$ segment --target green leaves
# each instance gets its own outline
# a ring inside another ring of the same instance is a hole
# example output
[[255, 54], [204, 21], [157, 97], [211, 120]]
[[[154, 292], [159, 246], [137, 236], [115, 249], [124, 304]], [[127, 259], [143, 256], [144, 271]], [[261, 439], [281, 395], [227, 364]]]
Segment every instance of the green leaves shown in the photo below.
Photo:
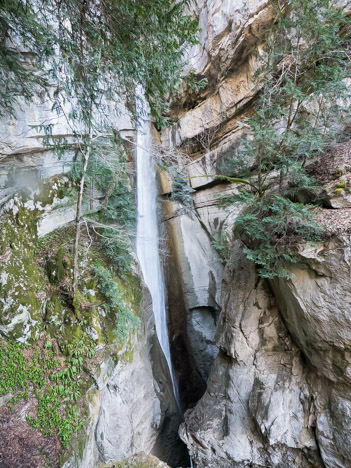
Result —
[[253, 198], [245, 200], [249, 205], [248, 209], [238, 217], [235, 223], [235, 229], [247, 245], [245, 251], [248, 258], [257, 264], [260, 276], [270, 278], [277, 276], [282, 277], [290, 277], [286, 264], [296, 262], [298, 258], [296, 246], [302, 242], [316, 242], [320, 240], [322, 233], [321, 227], [311, 219], [311, 208], [299, 203], [295, 203], [280, 194], [271, 194], [259, 200]]
[[282, 4], [272, 0], [276, 13], [276, 20], [271, 29], [260, 59], [261, 65], [256, 74], [258, 96], [255, 115], [247, 121], [249, 129], [247, 137], [242, 143], [243, 149], [238, 152], [237, 160], [246, 160], [251, 169], [251, 187], [239, 197], [247, 206], [236, 222], [236, 228], [247, 245], [246, 255], [258, 265], [260, 274], [265, 277], [288, 276], [287, 264], [296, 261], [295, 249], [297, 242], [318, 241], [322, 230], [313, 222], [310, 208], [293, 202], [296, 193], [302, 189], [313, 190], [315, 183], [305, 170], [310, 159], [318, 157], [337, 136], [350, 120], [350, 111], [344, 107], [350, 96], [350, 89], [344, 80], [350, 76], [350, 36], [351, 18], [336, 6], [336, 2], [327, 0], [291, 0]]
[[115, 318], [115, 324], [116, 326], [114, 331], [117, 340], [121, 343], [126, 342], [130, 334], [138, 328], [140, 324], [139, 318], [135, 316], [131, 308], [127, 305], [123, 294], [119, 289], [118, 283], [114, 280], [112, 275], [109, 270], [108, 270], [101, 265], [95, 266], [95, 276], [98, 282], [97, 286], [102, 294], [105, 296], [106, 300], [102, 306], [107, 314], [114, 314]]
[[[29, 101], [33, 96], [45, 90], [50, 86], [42, 66], [43, 62], [53, 53], [53, 43], [44, 21], [41, 21], [34, 3], [23, 0], [0, 0], [0, 116], [9, 113], [13, 113], [18, 97], [22, 97]], [[19, 47], [19, 37], [21, 42], [21, 47]]]
[[0, 395], [4, 395], [10, 392], [14, 395], [10, 402], [16, 403], [23, 399], [28, 400], [29, 394], [37, 400], [36, 417], [28, 415], [27, 422], [32, 426], [42, 431], [44, 435], [48, 436], [52, 435], [52, 430], [56, 430], [63, 448], [67, 446], [73, 433], [79, 430], [82, 424], [77, 415], [77, 407], [72, 405], [71, 401], [77, 401], [81, 396], [82, 379], [80, 374], [84, 360], [93, 357], [95, 350], [95, 345], [86, 334], [66, 346], [68, 355], [64, 360], [62, 356], [55, 354], [52, 341], [48, 339], [43, 346], [29, 348], [3, 339], [0, 340]]
[[[163, 0], [106, 0], [101, 3], [83, 2], [79, 0], [55, 1], [41, 0], [39, 9], [35, 0], [1, 0], [0, 5], [0, 78], [0, 112], [12, 110], [18, 95], [29, 99], [42, 90], [54, 86], [57, 90], [51, 98], [61, 104], [67, 99], [75, 108], [72, 123], [87, 123], [91, 120], [89, 107], [93, 99], [94, 113], [105, 114], [106, 99], [117, 101], [122, 97], [133, 100], [135, 84], [142, 83], [149, 98], [153, 114], [160, 122], [165, 120], [162, 114], [166, 107], [166, 95], [175, 90], [180, 80], [184, 57], [184, 51], [187, 46], [197, 42], [197, 22], [183, 11], [187, 1]], [[25, 47], [25, 53], [19, 51], [18, 43]]]

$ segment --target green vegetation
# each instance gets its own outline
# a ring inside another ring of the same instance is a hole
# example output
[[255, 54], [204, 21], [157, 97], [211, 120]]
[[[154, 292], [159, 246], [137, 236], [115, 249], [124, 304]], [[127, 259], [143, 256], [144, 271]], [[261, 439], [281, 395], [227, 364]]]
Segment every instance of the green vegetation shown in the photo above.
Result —
[[102, 307], [108, 315], [111, 311], [115, 311], [116, 318], [114, 332], [119, 342], [125, 342], [131, 332], [135, 331], [140, 325], [140, 321], [134, 314], [133, 310], [127, 306], [125, 297], [118, 287], [118, 283], [114, 281], [112, 274], [105, 268], [101, 265], [97, 265], [94, 270], [94, 273], [97, 280], [97, 287], [106, 300], [102, 303]]
[[[72, 228], [66, 229], [54, 232], [40, 241], [41, 246], [38, 252], [38, 257], [45, 257], [44, 267], [50, 284], [45, 284], [45, 293], [51, 296], [47, 304], [44, 319], [44, 329], [54, 337], [59, 330], [60, 336], [59, 341], [65, 346], [85, 332], [92, 333], [97, 343], [114, 344], [120, 349], [128, 346], [130, 336], [138, 329], [140, 322], [138, 316], [140, 300], [140, 283], [130, 270], [122, 275], [116, 269], [106, 252], [105, 239], [91, 231], [91, 238], [85, 233], [82, 237], [80, 261], [87, 262], [82, 269], [82, 279], [79, 293], [72, 297], [70, 278], [72, 271], [72, 246], [74, 235]], [[63, 279], [58, 281], [59, 275], [63, 275]]]
[[193, 91], [198, 92], [207, 87], [208, 82], [207, 78], [199, 78], [196, 74], [194, 70], [191, 70], [184, 78], [184, 85], [187, 86], [189, 91]]
[[[57, 434], [65, 450], [75, 433], [74, 442], [83, 437], [87, 414], [86, 391], [92, 386], [91, 373], [98, 372], [97, 364], [90, 360], [97, 344], [105, 344], [107, 356], [112, 355], [116, 359], [132, 359], [131, 337], [138, 329], [140, 322], [138, 315], [141, 294], [140, 280], [129, 271], [122, 276], [112, 272], [111, 262], [105, 252], [104, 239], [90, 228], [93, 242], [91, 246], [88, 232], [83, 233], [81, 240], [80, 262], [83, 266], [79, 293], [73, 302], [70, 278], [72, 273], [74, 230], [71, 226], [57, 231], [39, 239], [36, 232], [41, 210], [34, 207], [29, 193], [17, 194], [13, 210], [3, 216], [1, 224], [0, 251], [2, 262], [0, 285], [0, 296], [2, 303], [1, 325], [6, 328], [6, 338], [0, 339], [0, 395], [12, 394], [12, 400], [6, 404], [14, 411], [19, 412], [27, 398], [30, 405], [26, 421], [45, 435]], [[55, 177], [46, 181], [40, 194], [34, 194], [35, 200], [41, 206], [61, 197], [62, 187], [69, 191], [69, 180], [66, 175], [59, 180]], [[15, 340], [25, 341], [28, 345], [19, 345]], [[86, 372], [87, 365], [92, 371]]]
[[[14, 0], [1, 0], [0, 6], [0, 115], [5, 115], [13, 112], [19, 96], [28, 101], [49, 87], [47, 75], [42, 67], [46, 59], [53, 54], [53, 44], [47, 37], [47, 31], [45, 25], [40, 21], [34, 7], [30, 2]], [[20, 49], [16, 47], [19, 36], [23, 45]]]
[[[55, 191], [49, 185], [41, 188], [42, 199], [26, 194], [15, 203], [13, 212], [8, 214], [2, 227], [0, 252], [4, 265], [1, 273], [0, 298], [4, 304], [2, 318], [7, 337], [0, 342], [0, 394], [13, 393], [12, 407], [22, 398], [35, 400], [35, 411], [28, 413], [27, 422], [47, 435], [57, 433], [64, 448], [83, 423], [78, 414], [82, 405], [82, 386], [90, 379], [83, 371], [83, 364], [91, 358], [95, 344], [105, 343], [113, 356], [128, 348], [131, 336], [140, 324], [137, 314], [140, 300], [140, 282], [131, 274], [135, 224], [135, 203], [127, 152], [128, 146], [119, 134], [117, 124], [121, 113], [129, 109], [132, 120], [137, 120], [136, 109], [140, 97], [135, 95], [136, 86], [142, 85], [159, 129], [167, 123], [167, 96], [175, 91], [180, 81], [185, 48], [196, 41], [197, 23], [191, 16], [184, 14], [185, 0], [106, 0], [102, 2], [62, 1], [9, 0], [0, 2], [0, 114], [15, 113], [22, 97], [29, 100], [36, 96], [43, 103], [51, 103], [51, 110], [59, 116], [60, 129], [55, 128], [55, 119], [48, 119], [36, 127], [44, 136], [44, 144], [60, 158], [66, 151], [75, 152], [75, 157], [71, 177]], [[38, 222], [44, 207], [65, 196], [76, 203], [75, 233], [72, 229], [61, 230], [38, 240]], [[57, 135], [62, 129], [62, 121], [70, 130], [68, 139]], [[12, 343], [20, 339], [32, 345], [28, 347]], [[83, 218], [83, 204], [88, 207], [87, 218]], [[96, 213], [102, 195], [103, 199], [100, 215]], [[45, 332], [46, 344], [41, 343]]]
[[30, 425], [41, 430], [45, 436], [49, 436], [56, 432], [63, 447], [67, 446], [73, 433], [78, 431], [83, 425], [83, 421], [79, 418], [77, 405], [74, 403], [80, 398], [83, 381], [81, 373], [83, 364], [86, 359], [93, 357], [95, 350], [95, 345], [89, 337], [85, 335], [80, 339], [78, 339], [67, 345], [66, 350], [68, 356], [64, 359], [61, 353], [57, 354], [52, 340], [41, 340], [41, 344], [31, 347], [0, 339], [0, 395], [13, 394], [11, 401], [14, 404], [23, 399], [35, 398], [35, 409], [27, 415], [27, 420]]
[[211, 244], [218, 256], [222, 263], [225, 264], [229, 261], [230, 257], [231, 249], [231, 245], [230, 238], [228, 234], [220, 230], [220, 231], [213, 233], [212, 237]]
[[[258, 58], [260, 66], [256, 74], [258, 95], [255, 106], [255, 115], [247, 120], [248, 132], [235, 158], [241, 167], [233, 166], [226, 180], [243, 184], [242, 194], [227, 201], [227, 203], [241, 201], [247, 207], [235, 222], [235, 230], [245, 242], [247, 256], [257, 264], [260, 274], [265, 277], [289, 276], [284, 264], [296, 261], [293, 245], [306, 241], [316, 241], [320, 239], [321, 229], [312, 219], [314, 215], [310, 208], [297, 202], [301, 188], [313, 190], [315, 182], [307, 170], [309, 160], [316, 158], [335, 138], [349, 119], [349, 109], [345, 106], [350, 93], [345, 79], [350, 76], [349, 55], [351, 17], [345, 15], [342, 9], [336, 7], [335, 2], [327, 0], [294, 0], [283, 2], [275, 0], [271, 2], [277, 18], [269, 33], [264, 49]], [[246, 176], [251, 170], [251, 177]]]
[[130, 180], [131, 176], [130, 163], [127, 158], [126, 152], [119, 140], [113, 155], [108, 158], [109, 164], [98, 158], [91, 160], [88, 170], [88, 181], [94, 186], [106, 194], [105, 195], [98, 217], [98, 223], [96, 223], [94, 229], [99, 232], [104, 250], [112, 265], [114, 270], [122, 277], [126, 276], [131, 272], [133, 261], [132, 253], [135, 238], [136, 226], [136, 208], [135, 197]]
[[180, 202], [184, 206], [186, 210], [191, 210], [193, 207], [193, 201], [192, 192], [194, 191], [191, 187], [188, 180], [183, 175], [175, 166], [168, 166], [167, 169], [173, 180], [172, 185], [172, 192], [171, 199]]
[[311, 217], [311, 211], [309, 207], [299, 203], [292, 202], [287, 198], [279, 194], [274, 194], [263, 197], [258, 204], [254, 194], [246, 194], [245, 202], [247, 207], [244, 213], [239, 216], [234, 227], [240, 232], [240, 236], [249, 247], [244, 248], [248, 258], [256, 263], [258, 267], [258, 273], [263, 277], [270, 278], [276, 276], [289, 278], [289, 272], [286, 265], [297, 261], [297, 257], [293, 247], [298, 243], [309, 241], [316, 242], [321, 239], [322, 229]]
[[[52, 110], [65, 120], [71, 131], [70, 140], [56, 136], [54, 124], [41, 123], [37, 128], [45, 134], [44, 143], [60, 157], [66, 151], [73, 148], [77, 151], [75, 168], [79, 188], [76, 217], [76, 236], [74, 245], [72, 286], [74, 296], [79, 288], [79, 271], [78, 256], [83, 200], [88, 184], [91, 161], [103, 160], [103, 165], [110, 168], [118, 180], [119, 173], [114, 169], [116, 148], [119, 138], [116, 122], [122, 108], [127, 106], [136, 119], [136, 102], [142, 98], [135, 95], [135, 88], [141, 84], [149, 101], [152, 115], [159, 126], [166, 125], [167, 99], [170, 92], [175, 91], [180, 81], [185, 49], [188, 45], [196, 43], [197, 23], [191, 16], [183, 13], [187, 0], [145, 0], [138, 2], [127, 0], [106, 0], [101, 3], [71, 0], [63, 2], [42, 0], [39, 5], [36, 1], [20, 0], [0, 3], [0, 18], [4, 24], [3, 44], [5, 52], [0, 58], [0, 69], [2, 65], [3, 81], [16, 82], [24, 73], [28, 83], [41, 73], [46, 72], [50, 81], [51, 89], [48, 96], [52, 103]], [[22, 40], [34, 58], [34, 64], [16, 65], [19, 54], [7, 45], [16, 38], [17, 42]], [[14, 96], [10, 94], [8, 107], [13, 107], [18, 90], [14, 88]], [[42, 44], [48, 44], [45, 56], [45, 64], [42, 63]], [[111, 250], [123, 257], [117, 247]], [[29, 97], [35, 93], [34, 89], [27, 92]], [[11, 86], [5, 89], [11, 94]], [[16, 8], [19, 13], [16, 18]]]

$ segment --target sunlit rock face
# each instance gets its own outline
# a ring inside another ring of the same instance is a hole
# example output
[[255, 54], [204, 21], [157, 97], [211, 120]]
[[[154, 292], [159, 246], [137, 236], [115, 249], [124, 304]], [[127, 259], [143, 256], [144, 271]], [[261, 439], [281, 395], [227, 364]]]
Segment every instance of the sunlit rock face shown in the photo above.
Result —
[[185, 144], [189, 140], [198, 136], [205, 131], [209, 131], [226, 125], [231, 127], [231, 133], [238, 132], [241, 125], [233, 119], [235, 115], [244, 108], [254, 95], [253, 75], [257, 67], [257, 61], [253, 52], [259, 48], [268, 25], [271, 24], [273, 13], [266, 0], [249, 1], [245, 0], [237, 2], [218, 0], [214, 2], [205, 0], [197, 2], [195, 13], [199, 18], [201, 30], [200, 44], [189, 50], [189, 69], [201, 77], [207, 77], [208, 85], [196, 96], [186, 94], [174, 103], [172, 116], [177, 119], [177, 123], [164, 135], [164, 139], [178, 145]]
[[351, 463], [349, 434], [351, 422], [350, 413], [350, 345], [349, 282], [350, 268], [349, 264], [350, 244], [349, 235], [341, 238], [300, 252], [301, 261], [293, 267], [291, 280], [275, 280], [269, 284], [257, 278], [254, 268], [245, 257], [239, 240], [234, 244], [232, 257], [226, 267], [223, 282], [222, 310], [217, 331], [217, 344], [220, 350], [211, 371], [205, 394], [195, 407], [186, 414], [186, 421], [180, 431], [199, 467], [289, 466], [300, 467], [346, 467]]
[[[171, 200], [172, 187], [163, 187], [163, 233], [168, 242], [164, 261], [167, 275], [171, 353], [183, 406], [188, 410], [179, 433], [189, 449], [197, 468], [246, 468], [250, 467], [345, 468], [351, 466], [351, 400], [350, 235], [345, 234], [319, 245], [300, 250], [298, 262], [291, 269], [291, 280], [262, 281], [243, 253], [243, 245], [237, 241], [225, 266], [213, 249], [213, 236], [222, 232], [232, 235], [232, 225], [241, 208], [237, 202], [227, 212], [220, 205], [217, 197], [239, 193], [235, 185], [219, 182], [215, 176], [225, 171], [225, 163], [238, 148], [245, 129], [244, 120], [252, 111], [252, 102], [256, 92], [253, 77], [257, 67], [256, 53], [262, 46], [267, 28], [274, 16], [267, 0], [199, 0], [193, 8], [201, 27], [200, 44], [189, 51], [189, 66], [199, 78], [206, 77], [209, 84], [198, 93], [187, 90], [172, 105], [171, 114], [174, 124], [162, 134], [163, 143], [178, 147], [191, 157], [186, 170], [191, 185], [193, 204], [190, 208], [178, 201]], [[0, 333], [24, 343], [37, 339], [41, 332], [39, 325], [45, 312], [42, 290], [42, 277], [31, 254], [38, 239], [74, 220], [76, 197], [67, 198], [70, 187], [65, 174], [69, 171], [74, 154], [69, 152], [60, 160], [43, 146], [43, 134], [32, 127], [45, 120], [55, 121], [57, 133], [71, 139], [71, 131], [63, 118], [52, 114], [50, 98], [43, 96], [31, 106], [21, 103], [14, 117], [0, 123], [0, 210], [12, 216], [16, 223], [7, 223], [7, 230], [2, 230], [0, 250]], [[166, 466], [152, 458], [131, 455], [137, 452], [153, 453], [172, 466], [188, 466], [187, 452], [176, 435], [182, 419], [173, 396], [168, 369], [156, 337], [149, 296], [145, 292], [141, 307], [142, 327], [133, 338], [133, 351], [123, 356], [121, 350], [101, 345], [94, 367], [87, 370], [91, 379], [83, 399], [87, 409], [87, 424], [84, 436], [72, 445], [69, 457], [62, 462], [63, 468], [93, 468], [105, 462], [107, 467]], [[350, 208], [348, 191], [337, 197], [333, 188], [327, 202], [336, 210]], [[124, 115], [119, 125], [131, 136], [133, 131], [129, 118]], [[31, 445], [32, 429], [28, 427], [22, 451]], [[9, 399], [9, 394], [0, 401], [3, 410]], [[340, 6], [347, 6], [351, 2], [340, 0]], [[19, 194], [24, 188], [26, 195], [23, 200]]]
[[[189, 51], [188, 68], [198, 76], [207, 78], [208, 84], [197, 96], [185, 92], [172, 106], [172, 116], [176, 123], [162, 134], [162, 141], [165, 145], [178, 146], [189, 155], [192, 160], [186, 168], [193, 194], [193, 207], [187, 209], [181, 202], [169, 200], [164, 203], [164, 223], [168, 236], [169, 249], [168, 272], [169, 319], [172, 356], [178, 375], [179, 384], [186, 407], [192, 406], [203, 392], [203, 386], [198, 381], [206, 382], [213, 362], [217, 354], [215, 335], [221, 308], [221, 286], [223, 271], [222, 261], [212, 248], [213, 232], [231, 231], [231, 223], [242, 207], [238, 206], [227, 212], [218, 206], [218, 197], [237, 193], [237, 188], [227, 185], [218, 185], [216, 177], [211, 176], [222, 172], [221, 164], [238, 146], [238, 140], [243, 132], [240, 113], [246, 108], [255, 94], [253, 76], [258, 64], [253, 52], [259, 47], [266, 29], [273, 17], [267, 1], [247, 2], [199, 1], [194, 8], [194, 13], [199, 19], [201, 31], [199, 44]], [[162, 186], [163, 194], [172, 193], [172, 187]]]
[[300, 262], [293, 266], [291, 279], [287, 281], [277, 280], [272, 281], [272, 288], [279, 303], [282, 316], [294, 340], [314, 370], [309, 377], [310, 390], [316, 409], [316, 435], [325, 465], [329, 467], [340, 466], [348, 466], [351, 462], [351, 441], [347, 435], [351, 429], [351, 396], [350, 392], [351, 380], [351, 320], [350, 261], [351, 243], [349, 234], [343, 234], [329, 242], [313, 247], [306, 247], [300, 251]]
[[[201, 31], [199, 44], [189, 51], [188, 68], [198, 76], [207, 78], [208, 85], [196, 95], [191, 92], [184, 93], [172, 106], [172, 118], [177, 122], [162, 134], [162, 141], [165, 145], [178, 146], [192, 158], [186, 169], [193, 192], [193, 211], [185, 209], [180, 202], [165, 201], [164, 223], [167, 229], [170, 249], [168, 289], [170, 316], [170, 334], [175, 366], [181, 349], [187, 349], [188, 359], [179, 359], [179, 374], [180, 388], [184, 387], [185, 407], [191, 406], [203, 391], [196, 382], [198, 378], [205, 383], [214, 359], [217, 353], [214, 337], [221, 307], [221, 286], [223, 267], [221, 260], [212, 249], [213, 233], [231, 230], [231, 224], [242, 207], [236, 205], [228, 212], [219, 207], [218, 198], [225, 195], [238, 193], [234, 186], [217, 184], [217, 179], [211, 175], [222, 173], [222, 163], [237, 149], [239, 138], [243, 133], [241, 113], [248, 105], [255, 94], [253, 76], [258, 64], [253, 52], [260, 46], [265, 31], [272, 18], [272, 13], [266, 1], [249, 2], [199, 1], [194, 8], [194, 13], [199, 19]], [[180, 368], [185, 361], [192, 362], [186, 371]], [[169, 193], [173, 188], [163, 187], [164, 193]]]
[[[194, 212], [190, 215], [182, 206], [167, 200], [165, 222], [177, 243], [171, 244], [171, 256], [178, 267], [173, 267], [175, 289], [184, 291], [184, 302], [177, 308], [182, 310], [182, 332], [186, 337], [193, 361], [193, 368], [206, 384], [206, 390], [196, 405], [190, 404], [180, 431], [198, 468], [292, 467], [315, 467], [344, 468], [351, 465], [350, 447], [351, 407], [350, 358], [351, 354], [350, 291], [350, 235], [345, 233], [312, 247], [306, 247], [299, 252], [299, 260], [291, 269], [291, 280], [281, 279], [268, 282], [258, 278], [255, 269], [245, 258], [242, 245], [238, 240], [233, 246], [230, 259], [224, 268], [208, 240], [223, 232], [232, 235], [233, 222], [242, 209], [239, 203], [234, 203], [229, 210], [223, 210], [218, 200], [219, 196], [237, 194], [238, 187], [218, 180], [216, 176], [225, 173], [225, 161], [232, 158], [245, 131], [245, 118], [252, 113], [252, 104], [256, 91], [253, 76], [257, 68], [256, 52], [262, 47], [267, 29], [274, 17], [268, 1], [214, 1], [199, 0], [194, 8], [202, 29], [200, 43], [189, 52], [189, 66], [199, 78], [208, 78], [207, 87], [197, 92], [186, 90], [172, 106], [173, 126], [162, 134], [164, 144], [177, 147], [187, 153], [191, 161], [186, 165], [192, 192]], [[324, 187], [327, 201], [324, 205], [340, 211], [340, 218], [349, 216], [349, 188], [340, 195], [335, 193], [335, 186], [331, 182]], [[340, 6], [349, 8], [349, 2], [341, 1]]]

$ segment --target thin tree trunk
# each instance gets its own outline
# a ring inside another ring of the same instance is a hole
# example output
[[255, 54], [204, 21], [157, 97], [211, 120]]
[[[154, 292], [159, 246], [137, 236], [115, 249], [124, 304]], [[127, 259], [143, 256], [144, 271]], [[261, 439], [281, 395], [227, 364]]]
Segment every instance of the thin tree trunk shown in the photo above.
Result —
[[80, 222], [82, 211], [82, 205], [84, 193], [84, 187], [86, 174], [90, 155], [91, 151], [92, 141], [92, 124], [91, 120], [92, 114], [92, 104], [91, 102], [90, 117], [90, 122], [89, 133], [86, 151], [84, 155], [84, 161], [82, 174], [80, 182], [77, 204], [76, 212], [75, 225], [75, 239], [73, 255], [74, 259], [73, 266], [73, 300], [75, 299], [77, 291], [78, 283], [78, 261], [79, 251], [80, 229]]

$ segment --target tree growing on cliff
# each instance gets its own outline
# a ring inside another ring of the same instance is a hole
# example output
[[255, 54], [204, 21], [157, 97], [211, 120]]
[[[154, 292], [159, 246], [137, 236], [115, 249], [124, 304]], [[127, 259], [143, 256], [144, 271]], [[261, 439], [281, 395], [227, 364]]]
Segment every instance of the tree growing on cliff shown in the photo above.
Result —
[[[14, 24], [13, 36], [18, 35], [23, 41], [32, 36], [36, 39], [25, 43], [38, 56], [40, 47], [36, 32], [40, 29], [48, 43], [53, 45], [51, 53], [42, 69], [35, 71], [26, 70], [28, 77], [35, 77], [41, 71], [49, 78], [51, 89], [52, 109], [65, 119], [70, 128], [72, 137], [66, 140], [56, 137], [53, 125], [40, 125], [46, 134], [45, 143], [60, 155], [71, 148], [77, 149], [79, 166], [78, 175], [78, 196], [75, 225], [76, 229], [74, 248], [73, 287], [75, 297], [78, 284], [78, 260], [82, 206], [89, 166], [92, 160], [103, 159], [116, 145], [116, 118], [125, 102], [132, 114], [135, 107], [135, 88], [137, 84], [142, 84], [150, 104], [152, 115], [160, 125], [164, 124], [167, 107], [166, 96], [179, 82], [183, 63], [184, 49], [190, 43], [196, 43], [197, 22], [183, 12], [188, 0], [106, 0], [102, 2], [94, 0], [83, 1], [79, 0], [29, 1], [19, 0], [17, 7], [21, 12], [18, 23], [7, 21], [8, 25]], [[0, 18], [12, 18], [14, 5], [11, 1], [1, 6]], [[19, 74], [5, 72], [12, 82]], [[36, 64], [39, 68], [42, 64], [37, 60]], [[34, 88], [27, 96], [34, 94]]]
[[[310, 160], [319, 156], [342, 129], [348, 119], [348, 110], [345, 105], [350, 96], [347, 80], [350, 76], [350, 35], [351, 18], [331, 0], [300, 0], [280, 1], [274, 0], [270, 3], [274, 9], [276, 17], [263, 50], [259, 58], [260, 65], [256, 74], [258, 94], [255, 105], [255, 115], [246, 122], [249, 127], [247, 139], [243, 143], [243, 149], [238, 156], [243, 163], [242, 174], [251, 168], [251, 178], [242, 181], [247, 188], [235, 200], [241, 200], [247, 207], [236, 221], [235, 228], [247, 245], [246, 255], [256, 263], [262, 277], [288, 276], [286, 263], [297, 261], [292, 246], [301, 241], [316, 241], [321, 233], [321, 228], [313, 221], [311, 211], [307, 206], [297, 202], [301, 188], [312, 190], [314, 182], [306, 169]], [[239, 177], [241, 172], [236, 172], [234, 176]], [[241, 180], [230, 178], [234, 183]]]

